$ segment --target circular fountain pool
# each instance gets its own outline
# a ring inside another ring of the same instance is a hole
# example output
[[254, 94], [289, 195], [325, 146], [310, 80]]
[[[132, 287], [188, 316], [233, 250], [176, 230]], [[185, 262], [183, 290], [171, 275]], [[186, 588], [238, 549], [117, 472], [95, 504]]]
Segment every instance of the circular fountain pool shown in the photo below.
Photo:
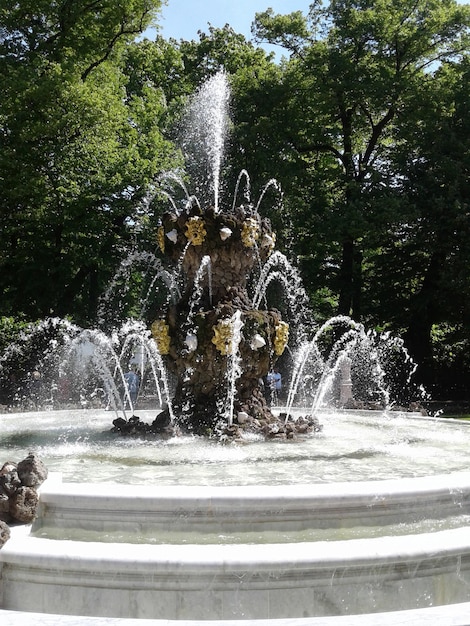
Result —
[[[0, 455], [6, 460], [19, 460], [33, 450], [53, 473], [41, 490], [40, 510], [31, 532], [15, 533], [0, 553], [0, 567], [6, 610], [47, 612], [59, 602], [62, 614], [169, 619], [230, 620], [292, 618], [353, 615], [363, 624], [361, 614], [444, 606], [451, 615], [468, 597], [470, 554], [468, 535], [470, 475], [466, 473], [470, 432], [468, 424], [396, 413], [324, 412], [319, 416], [324, 431], [295, 441], [254, 441], [222, 443], [200, 438], [181, 437], [159, 442], [119, 438], [109, 431], [114, 414], [100, 409], [8, 414], [0, 416]], [[153, 412], [138, 412], [143, 421], [152, 421]]]
[[[141, 440], [119, 437], [110, 432], [113, 413], [102, 410], [70, 410], [3, 414], [0, 418], [0, 461], [19, 461], [31, 451], [35, 452], [52, 472], [61, 472], [64, 482], [111, 482], [135, 484], [174, 485], [275, 485], [377, 480], [434, 475], [467, 470], [470, 429], [466, 423], [393, 413], [347, 411], [339, 412], [324, 411], [320, 416], [323, 432], [293, 441], [280, 440], [232, 442], [226, 445], [198, 437], [184, 437], [165, 440]], [[139, 410], [140, 419], [151, 422], [156, 412]]]

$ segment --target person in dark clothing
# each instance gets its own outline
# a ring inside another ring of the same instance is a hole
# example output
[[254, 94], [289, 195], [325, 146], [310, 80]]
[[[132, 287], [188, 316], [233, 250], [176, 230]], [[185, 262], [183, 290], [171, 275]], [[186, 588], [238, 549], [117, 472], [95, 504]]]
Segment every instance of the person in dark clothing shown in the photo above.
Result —
[[[127, 388], [130, 399], [131, 404], [131, 408], [134, 409], [136, 404], [139, 389], [140, 385], [140, 378], [138, 374], [133, 367], [129, 371], [124, 374], [124, 378]], [[126, 395], [125, 402], [126, 404], [127, 397]]]

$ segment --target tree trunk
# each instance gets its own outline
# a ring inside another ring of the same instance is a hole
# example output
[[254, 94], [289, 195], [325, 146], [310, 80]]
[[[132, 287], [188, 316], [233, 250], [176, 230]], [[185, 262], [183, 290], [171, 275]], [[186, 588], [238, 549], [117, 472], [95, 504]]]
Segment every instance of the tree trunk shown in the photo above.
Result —
[[438, 321], [438, 301], [440, 290], [440, 277], [445, 258], [445, 253], [434, 252], [431, 257], [421, 288], [411, 299], [409, 324], [405, 337], [405, 343], [411, 356], [418, 366], [416, 374], [417, 381], [425, 385], [428, 389], [434, 385], [435, 379], [431, 333], [433, 324]]
[[362, 253], [357, 247], [352, 238], [348, 238], [343, 241], [342, 256], [339, 277], [339, 291], [338, 314], [343, 315], [350, 316], [358, 322], [361, 317], [362, 271]]

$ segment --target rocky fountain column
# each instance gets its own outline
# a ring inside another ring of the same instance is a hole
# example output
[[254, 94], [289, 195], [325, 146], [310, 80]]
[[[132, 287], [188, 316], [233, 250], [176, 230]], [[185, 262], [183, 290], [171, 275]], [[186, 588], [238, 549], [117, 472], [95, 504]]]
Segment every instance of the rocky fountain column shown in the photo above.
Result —
[[162, 253], [182, 270], [183, 282], [180, 300], [158, 315], [152, 326], [152, 333], [161, 353], [166, 356], [169, 369], [178, 377], [173, 407], [176, 422], [184, 429], [200, 434], [234, 434], [239, 428], [277, 433], [281, 420], [273, 416], [264, 398], [262, 380], [278, 356], [282, 354], [288, 339], [288, 325], [282, 321], [279, 311], [254, 309], [247, 291], [247, 282], [254, 267], [266, 261], [274, 247], [274, 237], [269, 222], [251, 208], [239, 207], [229, 214], [194, 206], [181, 214], [165, 213], [159, 232], [159, 246]]

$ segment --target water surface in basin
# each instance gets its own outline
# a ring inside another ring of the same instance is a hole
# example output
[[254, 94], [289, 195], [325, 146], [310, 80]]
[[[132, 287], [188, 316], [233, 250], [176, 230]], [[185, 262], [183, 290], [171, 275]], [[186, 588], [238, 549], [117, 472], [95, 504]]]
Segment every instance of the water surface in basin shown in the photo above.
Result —
[[[118, 437], [110, 432], [114, 414], [107, 410], [83, 410], [12, 413], [0, 415], [0, 462], [22, 460], [31, 450], [41, 458], [51, 472], [62, 472], [63, 482], [104, 482], [167, 485], [233, 485], [292, 484], [376, 480], [434, 475], [467, 470], [470, 444], [470, 428], [465, 422], [447, 421], [396, 413], [366, 412], [323, 412], [318, 416], [324, 428], [321, 433], [292, 441], [260, 441], [234, 442], [227, 444], [194, 437], [173, 438], [168, 440], [141, 440]], [[155, 415], [155, 411], [138, 411], [139, 418], [150, 423]]]
[[42, 526], [33, 532], [31, 536], [54, 540], [64, 540], [113, 543], [174, 544], [202, 544], [206, 545], [219, 544], [271, 544], [345, 540], [429, 533], [461, 527], [470, 523], [470, 515], [463, 514], [459, 516], [453, 516], [442, 519], [426, 519], [411, 523], [399, 523], [377, 526], [358, 526], [346, 528], [311, 528], [298, 531], [289, 530], [277, 531], [273, 530], [236, 532], [213, 532], [197, 531], [189, 529], [146, 532], [139, 531], [115, 532], [92, 530], [87, 530], [80, 528], [64, 528], [57, 526]]

